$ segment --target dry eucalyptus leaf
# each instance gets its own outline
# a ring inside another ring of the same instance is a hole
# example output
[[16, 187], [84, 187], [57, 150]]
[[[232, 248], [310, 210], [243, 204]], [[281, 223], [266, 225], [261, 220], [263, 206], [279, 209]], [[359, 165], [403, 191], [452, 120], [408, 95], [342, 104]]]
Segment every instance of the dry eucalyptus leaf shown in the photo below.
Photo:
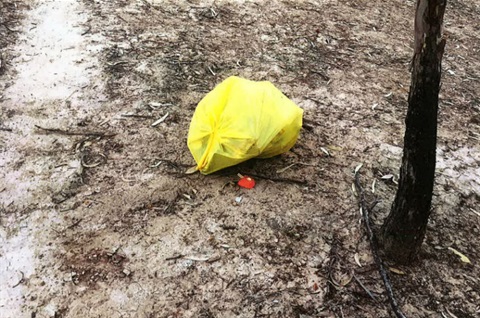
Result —
[[325, 147], [320, 147], [320, 148], [322, 151], [323, 152], [328, 156], [330, 156], [330, 154], [327, 149], [323, 148]]
[[343, 148], [338, 146], [332, 145], [328, 145], [327, 148], [334, 151], [339, 151], [343, 150]]
[[389, 267], [389, 270], [393, 273], [400, 275], [405, 275], [406, 273], [398, 269], [391, 267]]
[[157, 126], [158, 125], [164, 121], [165, 121], [165, 120], [169, 115], [168, 111], [166, 114], [159, 119], [150, 125], [153, 127]]
[[359, 267], [362, 267], [362, 263], [361, 265], [358, 253], [355, 253], [354, 257], [355, 261]]
[[362, 168], [363, 164], [362, 162], [361, 164], [357, 165], [354, 172], [356, 175], [361, 168]]
[[185, 174], [192, 174], [198, 171], [197, 166], [193, 166], [189, 168], [185, 171]]
[[466, 263], [471, 264], [471, 262], [468, 257], [463, 254], [457, 250], [451, 247], [449, 247], [447, 248], [455, 254], [459, 256], [462, 262]]

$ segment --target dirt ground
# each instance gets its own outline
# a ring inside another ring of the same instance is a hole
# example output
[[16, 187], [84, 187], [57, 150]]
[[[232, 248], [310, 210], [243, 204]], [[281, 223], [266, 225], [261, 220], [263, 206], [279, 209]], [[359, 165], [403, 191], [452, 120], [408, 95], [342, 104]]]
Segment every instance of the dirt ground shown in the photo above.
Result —
[[[392, 314], [365, 236], [356, 199], [351, 190], [354, 167], [363, 162], [362, 181], [371, 199], [379, 199], [372, 218], [380, 225], [394, 198], [402, 150], [403, 127], [409, 83], [409, 65], [412, 54], [414, 1], [323, 0], [297, 1], [23, 0], [0, 0], [0, 317], [388, 317]], [[414, 266], [404, 267], [388, 262], [394, 291], [407, 317], [480, 317], [480, 142], [480, 1], [452, 1], [448, 3], [445, 20], [446, 50], [443, 66], [436, 180], [432, 215], [422, 254]], [[253, 160], [209, 176], [184, 174], [194, 163], [186, 145], [189, 122], [199, 100], [218, 83], [232, 74], [255, 80], [270, 80], [304, 110], [304, 128], [294, 149], [283, 155], [268, 160]], [[258, 184], [252, 191], [237, 187], [237, 173], [253, 175]], [[452, 248], [467, 256], [472, 263], [464, 263]], [[165, 121], [153, 128], [151, 124], [168, 113]]]

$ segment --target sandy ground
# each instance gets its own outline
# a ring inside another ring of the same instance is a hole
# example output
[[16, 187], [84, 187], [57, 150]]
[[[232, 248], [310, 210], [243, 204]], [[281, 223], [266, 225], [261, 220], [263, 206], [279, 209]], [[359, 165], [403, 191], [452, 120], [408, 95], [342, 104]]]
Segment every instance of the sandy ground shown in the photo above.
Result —
[[[411, 56], [413, 1], [261, 1], [43, 0], [18, 2], [6, 0], [0, 4], [0, 106], [0, 318], [37, 317], [389, 317], [391, 313], [361, 226], [357, 203], [351, 189], [354, 167], [363, 162], [362, 178], [371, 200], [378, 199], [373, 220], [380, 225], [393, 199], [402, 149], [402, 135], [409, 81], [408, 67]], [[388, 263], [397, 297], [408, 317], [474, 317], [480, 315], [480, 240], [480, 143], [480, 62], [479, 1], [462, 2], [450, 1], [445, 22], [447, 41], [441, 97], [436, 183], [432, 217], [421, 257], [411, 268]], [[209, 176], [184, 174], [194, 163], [185, 143], [189, 121], [200, 98], [230, 74], [257, 80], [270, 80], [305, 111], [305, 126], [295, 147], [286, 154], [267, 160], [254, 160]], [[258, 184], [252, 191], [236, 187], [237, 173], [254, 175]], [[471, 264], [463, 263], [451, 248], [469, 257]], [[152, 128], [151, 123], [169, 113], [164, 122]]]

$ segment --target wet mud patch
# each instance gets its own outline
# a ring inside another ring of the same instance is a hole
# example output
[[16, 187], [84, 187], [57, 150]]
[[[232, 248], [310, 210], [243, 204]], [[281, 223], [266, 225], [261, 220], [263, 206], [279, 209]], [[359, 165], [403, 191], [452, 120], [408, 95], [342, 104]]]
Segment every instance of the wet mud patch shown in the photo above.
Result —
[[76, 252], [69, 252], [62, 266], [65, 273], [70, 273], [71, 282], [75, 285], [83, 284], [94, 288], [98, 282], [105, 282], [110, 283], [116, 279], [127, 278], [133, 274], [126, 268], [128, 264], [127, 256], [122, 252], [120, 247], [111, 252], [106, 251], [99, 249], [95, 249], [87, 251], [82, 249]]

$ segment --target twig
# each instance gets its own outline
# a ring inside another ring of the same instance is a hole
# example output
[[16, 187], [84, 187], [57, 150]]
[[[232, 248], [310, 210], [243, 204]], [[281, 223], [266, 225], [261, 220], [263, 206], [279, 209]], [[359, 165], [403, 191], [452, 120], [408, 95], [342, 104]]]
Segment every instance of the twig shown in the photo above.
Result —
[[184, 257], [186, 255], [180, 254], [176, 255], [175, 255], [171, 257], [165, 258], [166, 261], [172, 260], [176, 260]]
[[88, 27], [82, 34], [81, 32], [81, 36], [83, 36], [89, 33], [90, 33], [90, 32], [92, 28], [93, 27], [89, 26]]
[[112, 257], [116, 255], [117, 255], [117, 253], [121, 250], [122, 246], [123, 245], [119, 245], [109, 256]]
[[163, 159], [155, 159], [158, 160], [157, 162], [151, 165], [150, 164], [150, 168], [155, 168], [159, 167], [162, 163], [165, 163], [178, 170], [182, 171], [187, 167], [191, 167], [191, 164], [188, 164], [176, 162], [171, 160]]
[[67, 227], [67, 229], [71, 229], [75, 227], [79, 224], [80, 224], [80, 223], [83, 219], [81, 218], [77, 220], [72, 224]]
[[331, 78], [327, 76], [327, 75], [320, 71], [312, 70], [311, 72], [315, 74], [317, 74], [321, 77], [326, 81], [329, 81], [330, 79]]
[[123, 114], [120, 116], [125, 117], [141, 118], [150, 119], [154, 117], [150, 115], [148, 115], [132, 114]]
[[337, 285], [334, 283], [333, 276], [333, 267], [337, 261], [339, 257], [337, 253], [337, 239], [335, 233], [333, 239], [333, 240], [331, 244], [330, 243], [331, 248], [329, 252], [329, 259], [327, 273], [328, 276], [326, 293], [325, 294], [324, 299], [331, 299], [334, 295], [337, 289]]
[[219, 226], [224, 230], [236, 230], [237, 228], [236, 226], [232, 225], [227, 225], [223, 224]]
[[104, 154], [100, 153], [98, 154], [101, 158], [102, 156], [102, 160], [89, 164], [88, 165], [85, 161], [85, 155], [83, 152], [80, 156], [80, 162], [82, 167], [87, 168], [93, 168], [98, 166], [102, 164], [107, 162], [107, 158]]
[[[4, 28], [13, 33], [18, 33], [22, 31], [16, 30], [14, 30], [8, 27], [6, 23], [0, 23], [0, 26], [1, 24]], [[8, 22], [10, 22], [9, 20]]]
[[24, 279], [25, 277], [24, 273], [21, 271], [20, 270], [21, 275], [21, 279], [14, 285], [11, 287], [14, 288], [18, 286], [26, 280]]
[[355, 171], [354, 181], [355, 187], [358, 195], [360, 208], [361, 210], [363, 220], [369, 241], [371, 250], [375, 261], [378, 267], [380, 275], [384, 283], [385, 287], [391, 306], [391, 307], [397, 318], [407, 318], [402, 312], [394, 295], [391, 283], [388, 274], [378, 253], [378, 243], [376, 238], [371, 227], [369, 214], [370, 210], [368, 206], [366, 201], [364, 192], [359, 180], [359, 176], [358, 172], [360, 168]]
[[166, 114], [159, 119], [150, 125], [153, 127], [154, 127], [165, 121], [165, 119], [169, 116], [169, 112], [166, 113]]
[[14, 132], [13, 131], [13, 129], [6, 127], [0, 126], [0, 131]]
[[83, 131], [85, 132], [79, 131], [69, 131], [56, 128], [46, 128], [36, 125], [35, 126], [36, 128], [42, 130], [46, 132], [64, 135], [71, 136], [86, 136], [107, 137], [112, 137], [116, 135], [116, 133], [108, 133], [97, 131]]
[[378, 302], [378, 301], [375, 297], [358, 278], [355, 274], [353, 276], [355, 280], [363, 290], [367, 293], [370, 298], [376, 302]]
[[150, 9], [152, 6], [148, 1], [144, 0], [141, 1]]
[[128, 24], [128, 22], [122, 17], [118, 14], [115, 15], [121, 20]]
[[277, 174], [283, 173], [284, 172], [292, 167], [296, 165], [309, 166], [318, 166], [315, 164], [311, 164], [299, 162], [295, 162], [283, 168], [276, 171]]
[[302, 185], [306, 185], [308, 181], [304, 180], [293, 179], [287, 178], [275, 177], [271, 177], [263, 175], [253, 174], [247, 174], [250, 176], [256, 178], [274, 181], [277, 182], [281, 182], [292, 183]]
[[208, 68], [208, 69], [213, 76], [216, 76], [216, 74], [209, 65]]
[[64, 101], [64, 102], [68, 102], [69, 100], [78, 90], [74, 90]]

